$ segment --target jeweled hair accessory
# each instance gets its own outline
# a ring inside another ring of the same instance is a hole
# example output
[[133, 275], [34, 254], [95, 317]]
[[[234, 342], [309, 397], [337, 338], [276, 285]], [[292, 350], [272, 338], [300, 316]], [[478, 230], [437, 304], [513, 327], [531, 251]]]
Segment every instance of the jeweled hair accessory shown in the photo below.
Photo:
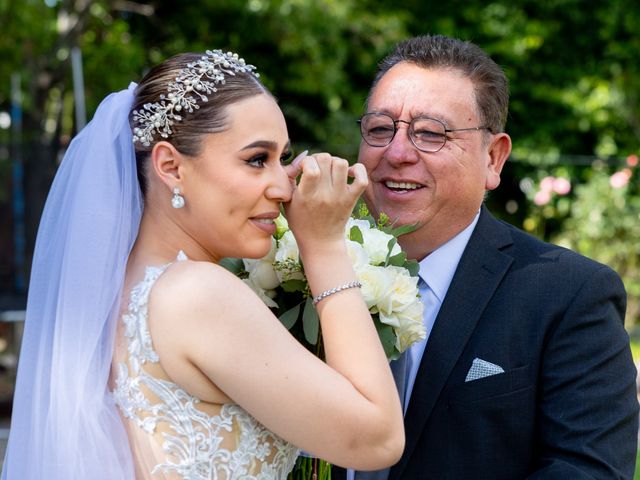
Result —
[[174, 123], [182, 120], [182, 114], [199, 108], [198, 101], [207, 102], [209, 95], [217, 91], [216, 85], [225, 84], [225, 75], [234, 75], [238, 73], [250, 73], [259, 78], [259, 74], [254, 72], [256, 67], [247, 63], [235, 53], [218, 50], [208, 51], [198, 60], [188, 64], [186, 68], [182, 69], [174, 81], [168, 84], [168, 94], [160, 96], [160, 102], [144, 104], [143, 109], [133, 111], [133, 121], [135, 126], [133, 130], [133, 142], [140, 142], [145, 146], [150, 146], [156, 132], [163, 138], [167, 138], [173, 133], [171, 128]]

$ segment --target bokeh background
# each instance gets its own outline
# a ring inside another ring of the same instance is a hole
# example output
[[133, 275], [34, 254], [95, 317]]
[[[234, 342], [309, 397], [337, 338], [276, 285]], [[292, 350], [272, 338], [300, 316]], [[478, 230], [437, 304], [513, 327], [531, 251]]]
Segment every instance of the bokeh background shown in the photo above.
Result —
[[258, 67], [264, 82], [276, 95], [285, 114], [295, 150], [329, 151], [355, 161], [360, 135], [355, 121], [363, 112], [363, 103], [377, 63], [395, 42], [417, 34], [440, 33], [473, 41], [485, 49], [505, 70], [511, 82], [511, 107], [507, 127], [515, 145], [505, 170], [501, 187], [486, 200], [495, 214], [541, 238], [565, 245], [613, 267], [623, 277], [629, 296], [626, 325], [636, 350], [636, 328], [640, 321], [640, 107], [640, 3], [636, 0], [403, 0], [194, 0], [181, 2], [164, 0], [0, 0], [0, 265], [0, 416], [9, 414], [32, 253], [39, 218], [52, 178], [70, 140], [92, 115], [103, 96], [140, 79], [149, 67], [176, 53], [217, 48], [233, 50]]

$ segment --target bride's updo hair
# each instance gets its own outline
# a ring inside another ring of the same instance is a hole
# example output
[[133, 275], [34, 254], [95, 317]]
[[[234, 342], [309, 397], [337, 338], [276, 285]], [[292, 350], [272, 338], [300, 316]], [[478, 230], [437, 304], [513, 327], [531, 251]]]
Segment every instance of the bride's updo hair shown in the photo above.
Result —
[[[207, 102], [196, 96], [198, 108], [190, 112], [184, 110], [180, 112], [181, 120], [172, 123], [171, 128], [172, 133], [165, 139], [157, 132], [147, 146], [139, 141], [134, 142], [135, 149], [138, 178], [143, 195], [146, 195], [148, 158], [153, 146], [160, 141], [168, 141], [181, 153], [190, 156], [198, 156], [202, 147], [202, 137], [207, 134], [223, 131], [227, 128], [227, 107], [247, 98], [261, 94], [272, 95], [251, 71], [237, 71], [233, 74], [224, 74], [224, 83], [216, 83], [216, 91], [207, 95]], [[135, 97], [129, 117], [132, 130], [139, 126], [134, 119], [134, 111], [144, 111], [144, 105], [158, 103], [163, 100], [161, 96], [167, 97], [169, 83], [174, 83], [182, 70], [203, 57], [202, 53], [184, 53], [172, 57], [151, 69], [140, 82], [135, 91]]]

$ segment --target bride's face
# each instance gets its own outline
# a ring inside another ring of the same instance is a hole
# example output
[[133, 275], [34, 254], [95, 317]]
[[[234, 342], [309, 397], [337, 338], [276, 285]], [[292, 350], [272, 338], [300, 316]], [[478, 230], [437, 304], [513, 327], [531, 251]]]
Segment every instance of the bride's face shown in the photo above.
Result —
[[206, 135], [203, 140], [201, 153], [183, 164], [183, 193], [188, 203], [189, 210], [188, 232], [199, 245], [214, 261], [224, 257], [260, 258], [270, 250], [272, 235], [275, 231], [274, 219], [278, 216], [281, 203], [291, 201], [292, 186], [281, 162], [290, 156], [289, 138], [284, 117], [280, 109], [272, 97], [262, 94], [243, 100], [228, 107], [228, 128], [223, 132]]

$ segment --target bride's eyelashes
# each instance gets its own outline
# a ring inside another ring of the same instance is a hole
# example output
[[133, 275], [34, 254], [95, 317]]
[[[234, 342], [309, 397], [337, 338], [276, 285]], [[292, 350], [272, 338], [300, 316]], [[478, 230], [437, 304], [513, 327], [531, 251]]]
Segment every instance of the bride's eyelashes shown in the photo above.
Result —
[[[250, 159], [244, 161], [249, 165], [256, 168], [264, 168], [269, 159], [269, 153], [265, 152], [262, 152], [252, 156]], [[286, 165], [291, 162], [292, 156], [292, 151], [288, 151], [283, 153], [280, 157], [280, 164]]]
[[280, 163], [284, 165], [288, 165], [292, 161], [293, 155], [292, 151], [287, 151], [283, 153], [280, 158]]
[[267, 161], [269, 156], [267, 152], [263, 152], [258, 154], [254, 155], [249, 159], [244, 161], [247, 163], [247, 164], [255, 168], [264, 168], [265, 164]]

